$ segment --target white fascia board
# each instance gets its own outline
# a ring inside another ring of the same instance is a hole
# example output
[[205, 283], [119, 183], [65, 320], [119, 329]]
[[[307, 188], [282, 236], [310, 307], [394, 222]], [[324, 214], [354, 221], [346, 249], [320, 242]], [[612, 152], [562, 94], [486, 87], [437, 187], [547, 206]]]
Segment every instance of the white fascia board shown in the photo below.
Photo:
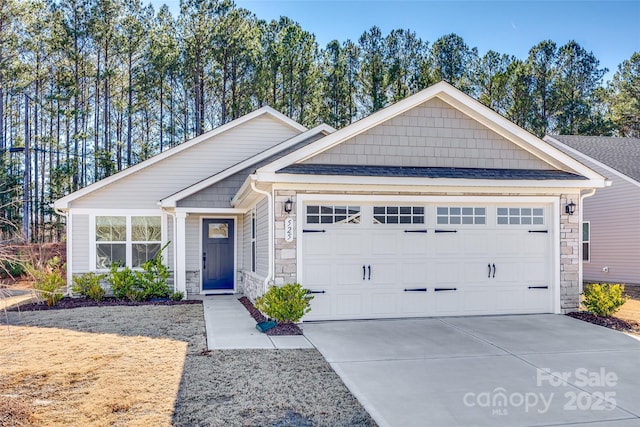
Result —
[[567, 145], [562, 142], [551, 136], [548, 135], [544, 137], [544, 141], [549, 141], [560, 146], [565, 150], [593, 164], [606, 170], [610, 173], [636, 186], [640, 187], [640, 182], [593, 158], [580, 151], [573, 148]]
[[440, 82], [420, 92], [348, 126], [314, 143], [265, 166], [261, 170], [268, 172], [274, 172], [291, 164], [304, 161], [343, 142], [377, 125], [409, 110], [435, 97], [439, 98], [444, 102], [459, 110], [500, 135], [554, 167], [561, 170], [569, 169], [591, 180], [605, 179], [596, 172], [508, 120], [476, 100], [445, 82]]
[[365, 131], [410, 109], [427, 101], [435, 96], [439, 93], [450, 89], [457, 90], [447, 83], [442, 81], [375, 113], [368, 116], [331, 134], [324, 138], [285, 156], [266, 166], [260, 169], [266, 171], [276, 171], [291, 164], [305, 160], [331, 148], [345, 140]]
[[334, 128], [326, 124], [322, 124], [293, 137], [224, 170], [216, 174], [169, 196], [159, 201], [159, 205], [163, 207], [177, 207], [177, 202], [187, 197], [237, 173], [250, 166], [301, 142], [308, 138], [320, 133], [328, 134], [334, 132]]
[[589, 179], [605, 179], [601, 175], [565, 153], [510, 121], [471, 97], [461, 92], [457, 91], [444, 93], [441, 97], [443, 101], [471, 117], [488, 128], [549, 164], [561, 170], [569, 169]]
[[318, 184], [330, 184], [371, 185], [375, 186], [382, 185], [401, 186], [458, 187], [509, 187], [520, 188], [524, 187], [539, 188], [603, 188], [607, 185], [605, 179], [595, 180], [501, 180], [482, 179], [438, 178], [390, 177], [353, 176], [337, 175], [317, 175], [277, 173], [257, 171], [256, 176], [257, 180], [261, 182], [303, 184], [307, 183]]
[[267, 114], [289, 126], [301, 132], [307, 131], [307, 128], [270, 107], [266, 106], [261, 108], [203, 134], [170, 149], [160, 153], [144, 161], [74, 192], [57, 200], [53, 204], [56, 209], [64, 209], [68, 208], [70, 202], [91, 193], [165, 159], [202, 142], [232, 129], [253, 119], [262, 115]]
[[179, 207], [175, 209], [175, 213], [195, 214], [216, 215], [241, 215], [246, 213], [246, 209], [226, 208], [203, 208], [193, 207], [195, 208], [187, 207]]

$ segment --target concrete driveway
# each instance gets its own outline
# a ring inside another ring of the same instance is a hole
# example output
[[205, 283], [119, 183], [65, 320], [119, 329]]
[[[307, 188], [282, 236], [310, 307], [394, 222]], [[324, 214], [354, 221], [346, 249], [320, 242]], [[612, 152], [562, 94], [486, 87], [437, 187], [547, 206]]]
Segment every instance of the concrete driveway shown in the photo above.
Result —
[[303, 324], [305, 335], [318, 349], [380, 426], [577, 426], [587, 422], [589, 426], [640, 426], [640, 340], [618, 332], [559, 315], [530, 315], [526, 316], [505, 316], [326, 322]]

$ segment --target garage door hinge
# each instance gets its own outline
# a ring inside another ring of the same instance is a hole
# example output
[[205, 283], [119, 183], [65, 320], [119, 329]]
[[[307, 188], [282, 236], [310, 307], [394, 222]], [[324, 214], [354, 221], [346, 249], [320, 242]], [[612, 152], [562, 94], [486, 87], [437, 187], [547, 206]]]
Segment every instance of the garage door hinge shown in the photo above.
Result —
[[529, 286], [528, 289], [548, 289], [548, 286]]
[[427, 288], [406, 288], [405, 287], [404, 292], [427, 292]]
[[435, 292], [446, 291], [455, 291], [458, 289], [456, 288], [435, 288], [434, 290]]
[[455, 233], [458, 231], [456, 230], [445, 230], [437, 229], [433, 232], [438, 233]]
[[548, 233], [548, 230], [530, 230], [527, 232], [532, 233]]
[[427, 229], [422, 229], [424, 230], [404, 230], [405, 233], [427, 233]]
[[326, 231], [324, 230], [306, 229], [303, 229], [303, 233], [323, 233]]
[[308, 293], [313, 294], [323, 294], [327, 292], [323, 290], [320, 291], [314, 290], [313, 290], [309, 290]]

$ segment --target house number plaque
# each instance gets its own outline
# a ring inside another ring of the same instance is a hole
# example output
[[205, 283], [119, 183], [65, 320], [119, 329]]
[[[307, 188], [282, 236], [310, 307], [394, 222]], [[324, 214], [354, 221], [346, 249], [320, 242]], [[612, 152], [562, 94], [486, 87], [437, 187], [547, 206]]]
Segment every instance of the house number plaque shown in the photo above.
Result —
[[292, 242], [294, 239], [294, 222], [293, 218], [289, 217], [288, 216], [285, 220], [284, 224], [285, 240], [287, 242]]

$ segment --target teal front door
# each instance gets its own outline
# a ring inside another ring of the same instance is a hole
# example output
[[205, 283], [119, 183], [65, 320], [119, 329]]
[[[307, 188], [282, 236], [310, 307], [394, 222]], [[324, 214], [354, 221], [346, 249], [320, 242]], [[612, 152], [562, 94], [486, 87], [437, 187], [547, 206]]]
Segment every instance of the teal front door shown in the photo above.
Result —
[[202, 254], [202, 287], [203, 291], [212, 290], [234, 290], [234, 219], [203, 219]]

